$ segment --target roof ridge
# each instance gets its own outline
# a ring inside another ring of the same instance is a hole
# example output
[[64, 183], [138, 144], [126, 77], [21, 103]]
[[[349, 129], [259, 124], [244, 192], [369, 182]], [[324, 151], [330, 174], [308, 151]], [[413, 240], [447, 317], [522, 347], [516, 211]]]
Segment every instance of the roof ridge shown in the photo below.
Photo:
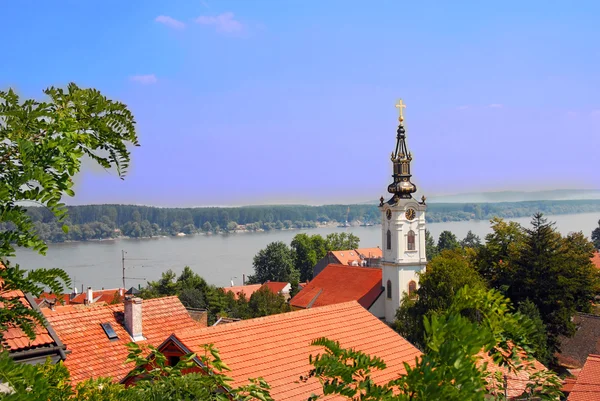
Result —
[[312, 308], [306, 309], [302, 309], [266, 316], [249, 319], [246, 319], [216, 326], [211, 326], [199, 328], [188, 329], [178, 332], [181, 334], [191, 331], [195, 333], [207, 331], [213, 331], [236, 325], [236, 327], [245, 326], [260, 321], [275, 321], [285, 319], [293, 319], [290, 315], [294, 314], [294, 316], [301, 316], [305, 314], [310, 314], [325, 313], [332, 310], [337, 310], [346, 309], [357, 305], [362, 308], [358, 302], [354, 300], [350, 301]]

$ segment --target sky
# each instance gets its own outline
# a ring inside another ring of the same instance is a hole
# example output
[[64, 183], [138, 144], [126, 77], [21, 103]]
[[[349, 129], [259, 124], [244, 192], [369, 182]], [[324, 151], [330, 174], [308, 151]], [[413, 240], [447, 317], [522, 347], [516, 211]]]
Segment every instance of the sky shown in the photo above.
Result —
[[125, 180], [87, 163], [76, 181], [76, 197], [67, 203], [127, 203], [162, 206], [233, 205], [288, 203], [350, 203], [379, 199], [391, 181], [390, 155], [395, 145], [398, 98], [404, 99], [408, 146], [413, 154], [412, 176], [421, 193], [432, 195], [485, 191], [581, 188], [600, 189], [598, 163], [600, 144], [600, 32], [597, 22], [600, 1], [579, 1], [576, 7], [560, 1], [442, 1], [418, 2], [394, 0], [371, 2], [360, 1], [134, 0], [0, 0], [3, 60], [0, 64], [0, 89], [14, 88], [24, 98], [43, 99], [42, 89], [74, 82], [83, 87], [95, 87], [108, 97], [126, 103], [135, 115], [141, 147], [133, 149], [131, 167]]

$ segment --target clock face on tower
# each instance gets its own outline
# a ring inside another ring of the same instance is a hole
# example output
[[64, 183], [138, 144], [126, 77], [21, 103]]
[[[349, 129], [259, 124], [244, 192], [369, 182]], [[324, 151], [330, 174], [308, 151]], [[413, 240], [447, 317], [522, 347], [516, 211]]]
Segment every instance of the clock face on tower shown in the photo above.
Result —
[[414, 219], [416, 215], [416, 211], [414, 209], [410, 208], [406, 210], [405, 215], [408, 220], [412, 220]]
[[390, 220], [392, 216], [392, 212], [389, 208], [386, 212], [386, 216], [388, 220]]

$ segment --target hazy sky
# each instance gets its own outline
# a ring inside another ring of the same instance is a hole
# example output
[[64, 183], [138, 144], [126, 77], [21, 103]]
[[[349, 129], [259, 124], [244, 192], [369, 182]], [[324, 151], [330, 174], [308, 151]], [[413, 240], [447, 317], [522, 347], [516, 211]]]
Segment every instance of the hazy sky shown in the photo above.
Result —
[[394, 147], [397, 113], [394, 104], [400, 96], [405, 100], [409, 149], [414, 153], [413, 176], [422, 193], [433, 194], [512, 189], [600, 188], [598, 161], [600, 145], [600, 2], [595, 0], [572, 3], [561, 1], [431, 1], [425, 6], [413, 1], [354, 1], [80, 0], [0, 0], [2, 47], [0, 88], [15, 87], [23, 97], [38, 97], [44, 87], [75, 82], [81, 86], [90, 86], [129, 105], [137, 119], [141, 146], [133, 151], [132, 169], [124, 182], [103, 171], [86, 170], [78, 179], [76, 203], [112, 202], [178, 206], [265, 203], [310, 203], [368, 201], [384, 194], [392, 172], [389, 156]]

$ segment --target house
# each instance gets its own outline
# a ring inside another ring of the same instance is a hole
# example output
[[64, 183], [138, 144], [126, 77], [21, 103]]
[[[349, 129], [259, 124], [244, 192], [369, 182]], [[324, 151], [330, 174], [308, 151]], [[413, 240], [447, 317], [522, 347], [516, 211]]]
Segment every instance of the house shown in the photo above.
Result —
[[313, 278], [317, 276], [328, 264], [338, 264], [352, 266], [363, 266], [374, 267], [379, 266], [379, 263], [383, 255], [381, 248], [377, 247], [372, 248], [364, 248], [351, 250], [329, 251], [326, 256], [319, 260], [313, 269]]
[[600, 401], [600, 355], [596, 354], [590, 354], [587, 358], [583, 367], [571, 389], [567, 401]]
[[246, 300], [249, 300], [253, 293], [263, 288], [267, 288], [276, 294], [281, 294], [288, 299], [291, 288], [290, 283], [284, 282], [274, 282], [268, 281], [263, 284], [254, 284], [238, 286], [223, 287], [224, 292], [233, 292], [235, 300], [239, 299], [240, 295], [243, 293]]
[[[203, 353], [202, 345], [212, 343], [218, 349], [224, 362], [231, 370], [226, 374], [234, 379], [232, 383], [234, 387], [246, 384], [249, 377], [263, 377], [271, 387], [271, 394], [274, 399], [280, 401], [306, 400], [312, 393], [322, 394], [321, 385], [317, 379], [300, 380], [300, 376], [306, 376], [310, 369], [309, 356], [318, 354], [323, 348], [310, 345], [311, 341], [321, 337], [339, 341], [342, 347], [352, 348], [383, 359], [387, 365], [387, 370], [373, 372], [373, 378], [378, 384], [382, 384], [405, 372], [404, 363], [414, 366], [417, 357], [421, 355], [420, 351], [356, 302], [352, 301], [311, 309], [302, 310], [225, 324], [201, 329], [177, 330], [160, 345], [159, 349], [169, 358], [176, 358], [192, 352]], [[134, 382], [134, 377], [122, 381], [127, 384]]]
[[44, 307], [43, 313], [66, 347], [68, 354], [64, 363], [70, 372], [73, 384], [92, 378], [111, 376], [116, 380], [122, 379], [133, 367], [124, 365], [128, 352], [126, 344], [132, 341], [141, 344], [158, 346], [169, 334], [179, 330], [199, 328], [200, 324], [193, 320], [176, 296], [144, 300], [137, 298], [128, 298], [121, 304], [102, 304], [55, 306], [54, 310]]
[[247, 301], [254, 292], [258, 291], [262, 286], [262, 284], [251, 284], [249, 285], [233, 286], [227, 287], [223, 287], [223, 289], [226, 293], [228, 292], [232, 292], [236, 300], [239, 299], [240, 295], [243, 294]]
[[78, 293], [74, 292], [70, 294], [61, 294], [59, 295], [45, 292], [35, 299], [36, 302], [40, 308], [47, 307], [51, 308], [57, 305], [73, 305], [88, 304], [102, 302], [109, 304], [123, 302], [125, 292], [123, 288], [95, 290], [95, 291], [89, 286], [86, 292]]
[[[2, 342], [0, 348], [8, 351], [12, 359], [18, 362], [32, 364], [43, 363], [49, 358], [55, 363], [66, 358], [66, 346], [61, 342], [60, 338], [49, 324], [35, 324], [35, 339], [31, 340], [21, 328], [10, 325], [2, 334]], [[18, 299], [26, 306], [39, 312], [40, 310], [32, 297], [20, 291], [2, 291], [0, 288], [0, 299]], [[0, 307], [3, 307], [2, 302], [0, 302]]]
[[355, 301], [379, 318], [384, 317], [383, 301], [382, 270], [378, 268], [358, 267], [330, 264], [317, 276], [311, 281], [297, 294], [290, 301], [290, 305], [296, 309], [306, 309], [351, 301]]
[[279, 294], [283, 295], [286, 300], [288, 300], [291, 289], [291, 284], [286, 282], [274, 282], [268, 281], [260, 288], [267, 288], [272, 292], [276, 294]]
[[[18, 362], [32, 364], [43, 363], [49, 358], [55, 363], [66, 358], [65, 347], [56, 333], [49, 324], [35, 324], [34, 332], [35, 334], [35, 339], [31, 340], [22, 329], [13, 325], [8, 325], [7, 329], [2, 332], [2, 341], [0, 344], [0, 350], [8, 351], [11, 358]], [[5, 307], [3, 300], [19, 300], [25, 307], [41, 312], [32, 296], [25, 294], [19, 290], [9, 290], [4, 288], [4, 281], [0, 278], [0, 307]], [[5, 269], [5, 267], [0, 261], [0, 269]]]
[[587, 359], [589, 354], [600, 354], [600, 316], [581, 313], [576, 313], [573, 318], [573, 322], [576, 326], [576, 333], [571, 337], [560, 336], [560, 346], [561, 352], [557, 355], [559, 364], [566, 368], [572, 374], [577, 375], [579, 371], [584, 365]]

